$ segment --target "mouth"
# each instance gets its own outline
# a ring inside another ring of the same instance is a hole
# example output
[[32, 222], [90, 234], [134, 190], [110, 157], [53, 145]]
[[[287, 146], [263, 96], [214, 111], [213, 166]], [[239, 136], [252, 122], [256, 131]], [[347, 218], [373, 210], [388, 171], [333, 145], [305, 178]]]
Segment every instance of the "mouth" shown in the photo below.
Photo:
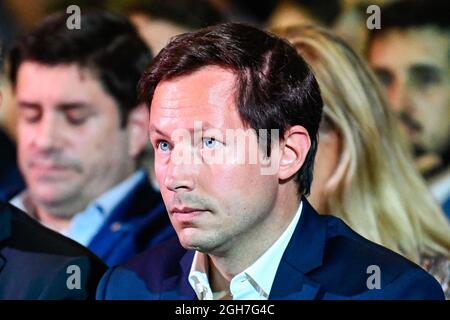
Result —
[[174, 208], [170, 210], [171, 215], [177, 220], [182, 223], [190, 223], [194, 220], [206, 213], [210, 211], [206, 209], [194, 208], [187, 207], [183, 207], [181, 208]]
[[69, 168], [66, 166], [54, 164], [45, 164], [33, 163], [32, 165], [31, 163], [31, 168], [39, 170], [50, 170], [48, 171], [55, 170], [66, 170]]
[[38, 176], [44, 177], [53, 176], [57, 176], [63, 174], [64, 174], [69, 171], [70, 168], [66, 166], [61, 165], [49, 164], [41, 164], [33, 163], [35, 164], [31, 164], [30, 168], [32, 172]]

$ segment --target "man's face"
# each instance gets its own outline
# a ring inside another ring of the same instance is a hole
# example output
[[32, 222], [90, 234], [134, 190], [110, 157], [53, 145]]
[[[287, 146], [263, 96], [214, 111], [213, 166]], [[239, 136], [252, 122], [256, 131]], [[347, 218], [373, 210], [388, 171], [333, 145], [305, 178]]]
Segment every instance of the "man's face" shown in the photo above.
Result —
[[[119, 109], [114, 99], [107, 94], [92, 73], [73, 64], [50, 66], [32, 62], [23, 62], [18, 71], [16, 90], [19, 112], [18, 135], [18, 153], [20, 166], [33, 200], [36, 205], [81, 209], [98, 196], [116, 184], [129, 174], [129, 167], [133, 161], [128, 152], [128, 131], [120, 128]], [[61, 211], [61, 216], [77, 213]]]
[[449, 34], [430, 27], [401, 31], [392, 30], [378, 36], [372, 42], [369, 53], [369, 61], [385, 88], [391, 108], [400, 118], [412, 144], [423, 151], [441, 154], [450, 146], [450, 40]]
[[[277, 175], [261, 175], [262, 164], [241, 163], [243, 153], [262, 151], [255, 143], [244, 152], [234, 152], [236, 146], [230, 141], [223, 139], [227, 129], [238, 130], [246, 129], [240, 118], [234, 102], [235, 96], [234, 90], [235, 80], [233, 73], [217, 67], [205, 67], [189, 75], [158, 83], [151, 105], [150, 124], [150, 138], [155, 150], [155, 169], [162, 195], [172, 223], [184, 247], [219, 254], [240, 243], [247, 243], [271, 228], [274, 210], [274, 203], [277, 192], [278, 182]], [[188, 138], [182, 138], [181, 131], [186, 132], [198, 129], [193, 121], [202, 124], [203, 130]], [[191, 162], [175, 161], [175, 155], [190, 154], [197, 160]], [[207, 160], [218, 154], [225, 155], [226, 160], [223, 164]], [[254, 132], [249, 140], [257, 141]]]

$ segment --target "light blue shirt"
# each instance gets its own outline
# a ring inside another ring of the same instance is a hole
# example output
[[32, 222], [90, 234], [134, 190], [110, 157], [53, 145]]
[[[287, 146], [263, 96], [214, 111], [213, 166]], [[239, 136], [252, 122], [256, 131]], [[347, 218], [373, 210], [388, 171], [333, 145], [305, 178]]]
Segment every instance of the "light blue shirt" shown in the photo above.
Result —
[[[230, 283], [230, 292], [234, 300], [267, 300], [269, 296], [276, 274], [279, 264], [293, 234], [300, 218], [302, 209], [302, 203], [301, 201], [299, 207], [294, 217], [286, 229], [274, 244], [250, 266], [242, 272], [234, 276]], [[208, 278], [208, 258], [206, 254], [196, 251], [194, 257], [189, 276], [189, 282], [196, 293], [199, 300], [212, 300], [217, 298], [212, 291]]]
[[106, 220], [117, 206], [142, 180], [147, 178], [143, 170], [139, 170], [131, 176], [111, 189], [89, 204], [85, 210], [76, 214], [72, 220], [68, 229], [62, 231], [61, 233], [87, 247], [91, 241], [103, 225]]

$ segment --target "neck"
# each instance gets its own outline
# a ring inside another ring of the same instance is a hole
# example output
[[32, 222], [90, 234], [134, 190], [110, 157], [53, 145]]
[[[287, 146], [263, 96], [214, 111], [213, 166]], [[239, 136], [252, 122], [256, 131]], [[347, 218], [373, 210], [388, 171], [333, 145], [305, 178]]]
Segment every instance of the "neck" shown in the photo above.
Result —
[[42, 202], [34, 199], [30, 190], [25, 199], [25, 207], [27, 207], [27, 211], [40, 222], [54, 231], [60, 232], [69, 227], [72, 219], [77, 213], [83, 210], [88, 204], [87, 200], [81, 202], [81, 197], [76, 200], [78, 201], [73, 201], [66, 199], [64, 201], [54, 202]]
[[210, 257], [209, 259], [209, 269], [208, 276], [211, 288], [213, 292], [225, 292], [230, 290], [230, 283], [233, 276], [229, 274], [224, 276], [216, 267], [216, 266]]
[[223, 286], [227, 286], [226, 290], [228, 290], [229, 284], [234, 276], [242, 272], [249, 267], [271, 247], [280, 237], [291, 222], [297, 212], [300, 200], [293, 196], [292, 190], [296, 193], [296, 189], [290, 190], [281, 187], [277, 203], [274, 207], [279, 209], [273, 212], [269, 215], [270, 219], [265, 219], [258, 228], [254, 228], [246, 232], [244, 237], [240, 237], [234, 241], [227, 251], [219, 254], [208, 254], [210, 263], [210, 270], [209, 275], [211, 280], [215, 282], [218, 287], [212, 289], [224, 290]]
[[62, 232], [63, 230], [68, 228], [73, 217], [78, 211], [72, 213], [64, 212], [59, 212], [57, 213], [52, 210], [47, 210], [41, 207], [36, 209], [35, 213], [36, 219], [44, 225], [53, 230], [58, 232]]

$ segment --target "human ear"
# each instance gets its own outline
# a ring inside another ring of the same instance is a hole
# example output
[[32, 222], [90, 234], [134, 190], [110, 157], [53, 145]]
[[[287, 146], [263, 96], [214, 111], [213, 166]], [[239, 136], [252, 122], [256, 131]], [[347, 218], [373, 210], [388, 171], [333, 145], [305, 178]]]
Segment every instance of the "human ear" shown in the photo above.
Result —
[[308, 132], [304, 127], [297, 125], [286, 130], [283, 141], [280, 145], [279, 177], [282, 180], [286, 180], [290, 178], [298, 172], [306, 159], [306, 156], [310, 148], [311, 142]]

